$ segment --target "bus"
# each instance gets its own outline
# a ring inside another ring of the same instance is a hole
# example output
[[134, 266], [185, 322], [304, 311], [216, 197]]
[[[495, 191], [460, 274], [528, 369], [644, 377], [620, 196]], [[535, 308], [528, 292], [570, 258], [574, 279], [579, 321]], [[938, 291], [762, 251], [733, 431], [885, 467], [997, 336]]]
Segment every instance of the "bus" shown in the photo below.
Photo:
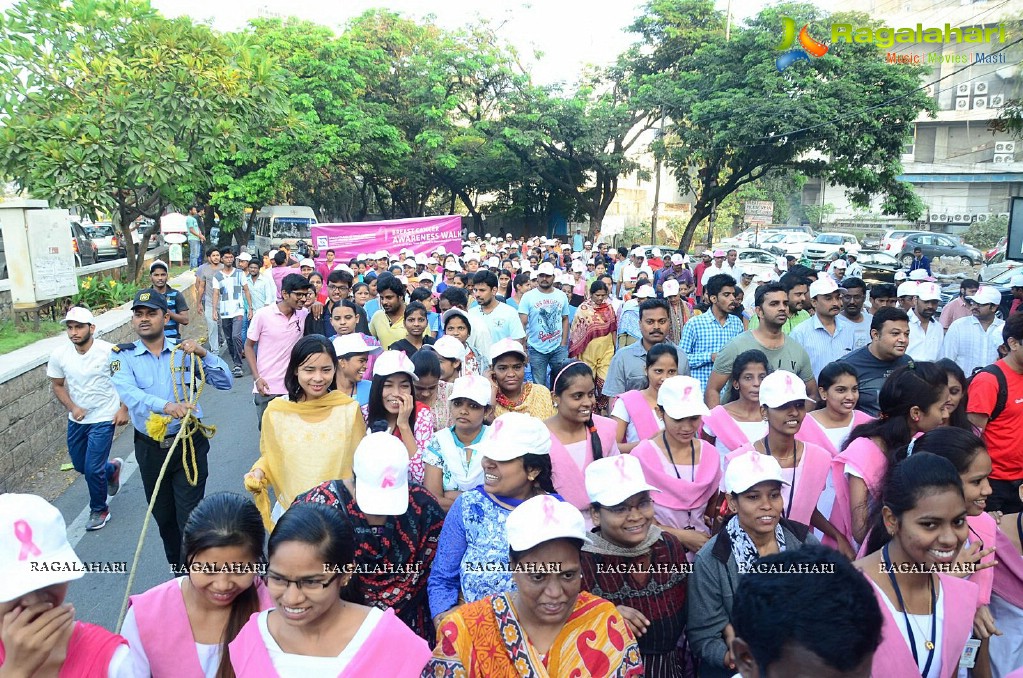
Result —
[[310, 226], [318, 223], [315, 213], [310, 206], [273, 205], [264, 207], [257, 212], [253, 229], [253, 235], [258, 256], [278, 249], [281, 244], [289, 244], [294, 253], [297, 241], [302, 240], [311, 243]]

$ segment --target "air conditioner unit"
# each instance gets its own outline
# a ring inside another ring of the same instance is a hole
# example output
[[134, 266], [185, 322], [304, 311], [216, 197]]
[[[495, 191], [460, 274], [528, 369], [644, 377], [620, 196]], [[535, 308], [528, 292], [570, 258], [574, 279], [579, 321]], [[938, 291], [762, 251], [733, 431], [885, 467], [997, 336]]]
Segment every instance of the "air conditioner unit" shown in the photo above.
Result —
[[1004, 94], [994, 94], [989, 97], [989, 106], [992, 108], [1001, 108], [1004, 104]]
[[960, 214], [955, 214], [950, 220], [950, 222], [955, 223], [962, 223], [964, 220], [964, 215]]
[[975, 95], [986, 95], [988, 91], [988, 83], [985, 81], [976, 81], [974, 85], [973, 91]]
[[957, 86], [956, 91], [957, 96], [968, 96], [970, 93], [970, 87], [969, 83], [962, 83]]
[[932, 223], [939, 223], [940, 221], [940, 215], [931, 213], [929, 217], [929, 221]]
[[999, 154], [995, 153], [993, 157], [993, 162], [996, 164], [1006, 164], [1014, 162], [1014, 158], [1013, 154]]
[[940, 214], [939, 216], [938, 214], [938, 222], [941, 223], [945, 223], [949, 221], [948, 215], [944, 214]]
[[1015, 141], [996, 141], [995, 144], [995, 153], [1015, 153]]
[[988, 98], [985, 96], [979, 96], [973, 98], [973, 109], [986, 109], [988, 102]]
[[1004, 213], [999, 213], [996, 215], [1000, 218], [1004, 218], [1008, 219], [1010, 217], [1010, 213], [1008, 212], [1002, 212]]
[[969, 106], [970, 100], [966, 97], [960, 97], [956, 99], [956, 111], [964, 111], [969, 110]]
[[977, 222], [982, 223], [987, 222], [990, 216], [990, 213], [979, 213], [975, 216]]

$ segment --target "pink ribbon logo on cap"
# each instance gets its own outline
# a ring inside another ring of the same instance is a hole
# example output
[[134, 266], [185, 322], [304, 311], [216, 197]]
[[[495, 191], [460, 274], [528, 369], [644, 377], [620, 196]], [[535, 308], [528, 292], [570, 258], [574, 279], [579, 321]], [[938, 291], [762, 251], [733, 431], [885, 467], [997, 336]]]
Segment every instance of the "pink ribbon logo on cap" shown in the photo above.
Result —
[[382, 477], [381, 484], [382, 489], [396, 486], [397, 477], [396, 479], [397, 473], [396, 469], [392, 466], [387, 468], [384, 472]]
[[18, 557], [19, 562], [26, 560], [32, 556], [40, 556], [42, 552], [32, 539], [33, 534], [32, 529], [28, 522], [24, 520], [19, 520], [14, 523], [14, 533], [21, 546]]
[[630, 479], [625, 468], [626, 464], [626, 457], [621, 455], [615, 457], [614, 464], [618, 471], [621, 481], [628, 482]]
[[693, 386], [687, 386], [683, 391], [682, 397], [683, 401], [690, 401], [690, 396], [693, 391]]
[[544, 520], [544, 525], [549, 525], [554, 522], [556, 522], [554, 514], [555, 508], [555, 500], [548, 496], [545, 496], [543, 500]]
[[761, 472], [766, 471], [761, 463], [761, 454], [753, 450], [747, 454], [750, 461], [751, 465], [755, 471]]
[[786, 393], [791, 394], [795, 394], [794, 383], [791, 375], [787, 374], [785, 378], [786, 386]]

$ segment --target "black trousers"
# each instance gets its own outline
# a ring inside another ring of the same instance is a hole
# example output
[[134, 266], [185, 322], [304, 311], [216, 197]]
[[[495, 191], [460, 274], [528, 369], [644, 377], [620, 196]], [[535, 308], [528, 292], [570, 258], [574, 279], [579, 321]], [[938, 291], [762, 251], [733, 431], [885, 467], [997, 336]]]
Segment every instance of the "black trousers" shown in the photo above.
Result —
[[[204, 496], [208, 470], [209, 440], [197, 432], [192, 438], [195, 443], [198, 484], [193, 487], [187, 482], [180, 448], [175, 450], [159, 488], [153, 510], [153, 517], [157, 523], [168, 563], [177, 566], [183, 565], [182, 538], [185, 524], [191, 512]], [[156, 482], [169, 449], [163, 449], [158, 441], [135, 429], [134, 436], [134, 447], [147, 502], [152, 501], [152, 497], [157, 488]]]
[[1001, 511], [1006, 514], [1023, 512], [1023, 503], [1019, 495], [1019, 489], [1023, 480], [1016, 480], [1012, 481], [989, 479], [993, 494], [987, 499], [986, 511]]

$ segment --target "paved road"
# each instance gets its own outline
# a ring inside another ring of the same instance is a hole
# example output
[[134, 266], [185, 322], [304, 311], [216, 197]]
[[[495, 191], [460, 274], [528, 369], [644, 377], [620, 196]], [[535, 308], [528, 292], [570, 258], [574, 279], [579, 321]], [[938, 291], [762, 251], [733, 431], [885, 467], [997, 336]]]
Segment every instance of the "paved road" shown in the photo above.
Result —
[[[125, 458], [124, 474], [131, 474], [116, 496], [110, 499], [111, 519], [102, 530], [84, 533], [84, 523], [88, 513], [88, 494], [86, 485], [81, 475], [54, 503], [61, 511], [69, 526], [69, 537], [82, 561], [127, 562], [130, 569], [147, 506], [144, 492], [133, 454], [131, 430], [121, 434], [114, 442], [112, 456]], [[204, 410], [204, 422], [216, 425], [216, 434], [212, 440], [206, 493], [230, 491], [246, 494], [241, 479], [258, 455], [258, 435], [251, 393], [251, 377], [247, 374], [236, 380], [231, 391], [221, 392], [209, 387], [204, 390], [200, 401]], [[68, 600], [75, 605], [77, 618], [114, 630], [128, 579], [128, 574], [97, 574], [86, 575], [71, 584]], [[151, 518], [132, 592], [138, 593], [172, 577], [164, 556], [156, 523]]]

